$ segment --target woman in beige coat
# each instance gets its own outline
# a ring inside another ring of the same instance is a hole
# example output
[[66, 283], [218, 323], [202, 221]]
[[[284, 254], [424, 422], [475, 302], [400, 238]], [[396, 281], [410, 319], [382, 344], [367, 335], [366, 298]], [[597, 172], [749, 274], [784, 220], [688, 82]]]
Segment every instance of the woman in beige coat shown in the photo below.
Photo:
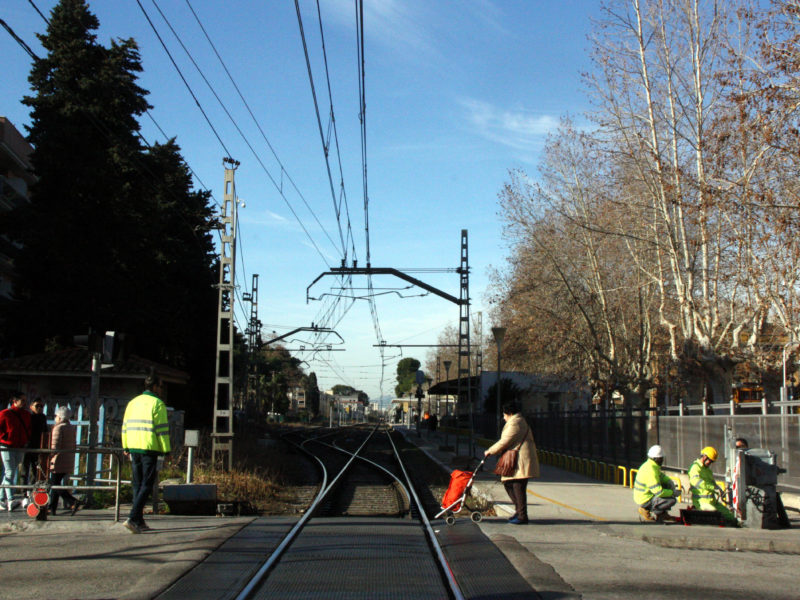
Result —
[[[56, 486], [69, 484], [65, 481], [67, 474], [73, 470], [76, 444], [76, 427], [69, 422], [70, 412], [68, 408], [62, 406], [57, 409], [55, 415], [55, 425], [52, 430], [50, 448], [55, 451], [50, 457], [50, 484]], [[68, 490], [51, 490], [51, 498], [49, 506], [49, 512], [55, 516], [59, 498], [63, 499], [64, 507], [74, 515], [81, 504]]]
[[520, 411], [516, 403], [506, 403], [502, 408], [505, 423], [499, 440], [485, 451], [485, 455], [501, 455], [505, 450], [518, 448], [518, 459], [516, 471], [510, 476], [500, 478], [515, 508], [515, 514], [509, 519], [509, 523], [516, 524], [528, 524], [527, 503], [527, 483], [529, 478], [539, 477], [539, 466], [535, 443], [532, 432]]

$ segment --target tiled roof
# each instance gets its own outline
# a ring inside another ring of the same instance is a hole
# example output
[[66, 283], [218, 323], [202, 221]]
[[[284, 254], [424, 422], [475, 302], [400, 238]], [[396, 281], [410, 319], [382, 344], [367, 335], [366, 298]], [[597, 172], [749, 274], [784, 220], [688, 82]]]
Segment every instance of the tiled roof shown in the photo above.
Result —
[[[2, 360], [0, 360], [0, 375], [19, 375], [44, 374], [66, 376], [87, 376], [91, 369], [91, 357], [87, 349], [77, 348], [71, 348], [55, 351], [35, 354]], [[117, 361], [113, 366], [102, 368], [102, 377], [110, 377], [140, 379], [146, 375], [150, 368], [154, 368], [157, 374], [167, 381], [178, 383], [186, 383], [189, 379], [189, 374], [183, 371], [136, 356], [131, 355], [125, 361]]]

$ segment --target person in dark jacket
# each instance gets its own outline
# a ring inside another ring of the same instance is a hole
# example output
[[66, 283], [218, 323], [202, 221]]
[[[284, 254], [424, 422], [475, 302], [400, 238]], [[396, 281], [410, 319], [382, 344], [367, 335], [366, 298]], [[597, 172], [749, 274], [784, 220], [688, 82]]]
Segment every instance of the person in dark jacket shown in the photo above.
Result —
[[[27, 448], [37, 449], [48, 448], [47, 436], [48, 430], [47, 418], [44, 412], [44, 403], [39, 396], [31, 403], [31, 433]], [[41, 453], [37, 453], [27, 452], [24, 457], [22, 470], [20, 474], [20, 480], [24, 485], [33, 484], [43, 479], [44, 473], [44, 464], [45, 455]], [[28, 497], [23, 502], [23, 507], [27, 505]]]
[[[55, 424], [51, 434], [50, 448], [56, 452], [50, 455], [50, 484], [54, 486], [65, 485], [64, 480], [74, 466], [76, 439], [76, 427], [69, 422], [70, 412], [67, 407], [59, 407], [55, 414]], [[59, 498], [63, 499], [64, 507], [74, 515], [81, 503], [67, 490], [52, 490], [51, 500], [49, 506], [49, 512], [55, 516]]]
[[[17, 391], [12, 394], [10, 407], [0, 412], [0, 457], [2, 457], [3, 471], [2, 485], [9, 486], [16, 484], [19, 466], [23, 459], [24, 451], [29, 441], [31, 428], [30, 413], [26, 407], [26, 396], [21, 392]], [[10, 511], [19, 506], [20, 501], [13, 498], [13, 489], [9, 487], [0, 488], [0, 508]]]

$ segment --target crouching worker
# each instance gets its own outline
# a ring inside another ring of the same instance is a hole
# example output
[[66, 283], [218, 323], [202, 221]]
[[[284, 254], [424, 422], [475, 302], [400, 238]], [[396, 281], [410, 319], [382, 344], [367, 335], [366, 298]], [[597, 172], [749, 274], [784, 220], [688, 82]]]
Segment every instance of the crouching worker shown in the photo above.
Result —
[[721, 488], [717, 485], [710, 467], [712, 463], [716, 461], [718, 454], [715, 448], [709, 446], [702, 449], [700, 457], [691, 464], [688, 471], [690, 490], [692, 497], [692, 504], [694, 508], [702, 510], [715, 510], [721, 513], [728, 524], [737, 524], [736, 516], [718, 499], [724, 497]]
[[660, 445], [654, 445], [647, 451], [648, 460], [640, 466], [635, 479], [633, 497], [634, 501], [639, 507], [639, 513], [644, 520], [661, 522], [674, 519], [667, 512], [676, 502], [674, 482], [662, 472], [661, 467], [664, 457], [663, 451]]

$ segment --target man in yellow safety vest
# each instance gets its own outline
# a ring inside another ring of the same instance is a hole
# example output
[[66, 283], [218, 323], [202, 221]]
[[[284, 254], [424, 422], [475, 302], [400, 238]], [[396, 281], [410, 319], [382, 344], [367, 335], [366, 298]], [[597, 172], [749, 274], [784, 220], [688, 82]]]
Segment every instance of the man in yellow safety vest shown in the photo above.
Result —
[[721, 513], [728, 523], [736, 523], [736, 516], [718, 499], [724, 497], [722, 490], [716, 483], [710, 465], [717, 460], [718, 454], [715, 448], [709, 446], [702, 449], [700, 457], [692, 463], [688, 470], [689, 482], [693, 507], [702, 510], [715, 510]]
[[659, 445], [654, 445], [648, 450], [646, 462], [640, 466], [635, 478], [633, 497], [634, 501], [639, 507], [639, 513], [643, 520], [662, 522], [675, 519], [668, 514], [669, 509], [676, 503], [675, 492], [675, 486], [672, 480], [662, 472], [661, 468], [664, 458], [663, 448]]
[[169, 453], [171, 449], [169, 434], [169, 427], [166, 406], [160, 398], [163, 392], [163, 382], [152, 372], [145, 378], [145, 391], [140, 395], [132, 399], [128, 404], [125, 411], [122, 428], [122, 446], [131, 459], [133, 496], [131, 511], [124, 525], [132, 533], [137, 534], [149, 529], [143, 518], [143, 510], [157, 476], [158, 457]]

